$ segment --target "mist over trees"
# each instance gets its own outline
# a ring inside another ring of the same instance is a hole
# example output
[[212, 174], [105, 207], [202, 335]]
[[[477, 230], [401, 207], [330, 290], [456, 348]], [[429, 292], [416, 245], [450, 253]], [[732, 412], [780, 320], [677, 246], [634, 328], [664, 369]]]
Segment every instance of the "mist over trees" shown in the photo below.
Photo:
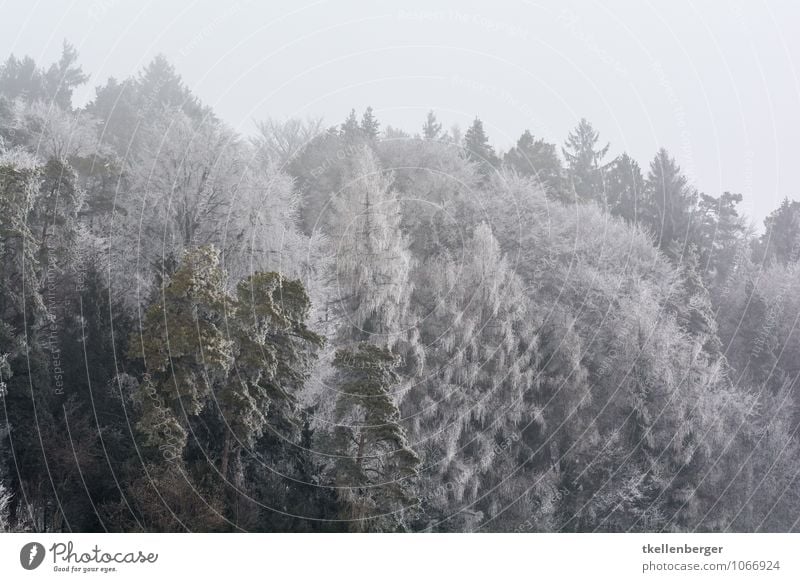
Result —
[[638, 162], [625, 153], [613, 158], [599, 130], [582, 118], [559, 145], [525, 131], [508, 151], [497, 150], [479, 117], [464, 130], [446, 129], [433, 110], [421, 115], [418, 128], [389, 128], [371, 107], [330, 125], [320, 120], [261, 120], [252, 138], [236, 134], [192, 93], [163, 56], [125, 80], [109, 79], [85, 107], [74, 107], [72, 93], [87, 80], [74, 49], [65, 43], [60, 61], [46, 67], [11, 55], [0, 68], [0, 531], [526, 531], [796, 531], [800, 520], [798, 414], [800, 359], [800, 202], [785, 200], [755, 233], [739, 210], [740, 193], [698, 193], [665, 148]]

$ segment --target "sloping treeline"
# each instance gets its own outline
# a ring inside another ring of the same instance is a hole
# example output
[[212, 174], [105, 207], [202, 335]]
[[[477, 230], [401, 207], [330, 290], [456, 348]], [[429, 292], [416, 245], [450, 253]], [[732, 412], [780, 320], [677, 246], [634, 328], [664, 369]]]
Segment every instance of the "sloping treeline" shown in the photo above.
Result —
[[526, 131], [508, 152], [495, 152], [478, 118], [465, 132], [445, 130], [432, 111], [414, 136], [380, 124], [371, 108], [331, 128], [317, 121], [262, 122], [253, 140], [237, 135], [192, 95], [166, 60], [158, 57], [134, 77], [106, 82], [83, 109], [72, 106], [72, 91], [87, 80], [70, 45], [48, 69], [12, 56], [0, 68], [0, 531], [792, 531], [800, 521], [797, 391], [800, 302], [800, 203], [786, 201], [770, 215], [760, 236], [749, 230], [735, 193], [697, 193], [666, 150], [659, 151], [644, 171], [628, 154], [611, 159], [596, 130], [584, 119], [558, 148]]

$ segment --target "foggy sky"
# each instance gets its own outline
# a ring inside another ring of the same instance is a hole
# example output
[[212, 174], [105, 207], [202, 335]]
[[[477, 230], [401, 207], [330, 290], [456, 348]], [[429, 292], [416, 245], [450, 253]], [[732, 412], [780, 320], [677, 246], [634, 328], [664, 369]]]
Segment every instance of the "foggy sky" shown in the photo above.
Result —
[[86, 2], [2, 2], [0, 56], [30, 54], [41, 66], [58, 59], [64, 38], [75, 45], [91, 81], [75, 95], [78, 105], [87, 102], [110, 75], [125, 79], [161, 52], [166, 55], [193, 91], [235, 129], [249, 134], [256, 119], [322, 116], [328, 124], [340, 123], [353, 106], [360, 112], [371, 104], [382, 124], [418, 132], [428, 109], [434, 109], [445, 126], [466, 126], [478, 114], [496, 147], [507, 150], [525, 129], [560, 145], [581, 116], [589, 119], [611, 145], [611, 156], [627, 150], [646, 169], [656, 150], [662, 145], [672, 152], [697, 189], [715, 196], [726, 190], [744, 194], [743, 211], [759, 222], [786, 196], [800, 200], [796, 169], [800, 156], [800, 83], [795, 62], [800, 56], [800, 4], [792, 1], [551, 2], [514, 0], [498, 2], [402, 1], [194, 2], [177, 3], [110, 0], [90, 0]]

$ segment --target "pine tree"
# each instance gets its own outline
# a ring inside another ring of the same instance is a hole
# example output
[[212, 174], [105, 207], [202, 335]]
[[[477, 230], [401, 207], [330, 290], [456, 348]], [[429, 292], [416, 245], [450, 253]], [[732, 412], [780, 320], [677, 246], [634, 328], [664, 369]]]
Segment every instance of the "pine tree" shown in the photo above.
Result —
[[131, 356], [141, 359], [148, 373], [140, 392], [139, 401], [143, 411], [138, 428], [145, 437], [144, 443], [163, 450], [166, 446], [174, 456], [179, 457], [186, 443], [186, 433], [190, 418], [199, 414], [218, 383], [226, 377], [232, 363], [232, 347], [224, 329], [224, 314], [229, 308], [230, 298], [225, 290], [225, 276], [219, 265], [219, 252], [212, 247], [203, 247], [186, 251], [178, 269], [164, 283], [145, 314], [141, 330], [131, 338]]
[[569, 134], [562, 150], [567, 163], [568, 173], [576, 202], [586, 202], [592, 200], [603, 202], [605, 198], [604, 173], [607, 168], [603, 161], [609, 149], [609, 144], [598, 148], [599, 134], [586, 119], [582, 118], [576, 128]]
[[231, 375], [222, 383], [218, 400], [225, 427], [220, 469], [223, 476], [228, 476], [231, 458], [238, 467], [241, 446], [253, 447], [268, 425], [275, 434], [270, 437], [274, 447], [281, 447], [280, 437], [296, 436], [300, 428], [297, 395], [308, 374], [315, 348], [321, 346], [322, 338], [308, 329], [305, 322], [311, 307], [309, 299], [300, 281], [287, 280], [278, 273], [255, 273], [238, 283], [231, 321], [234, 362]]
[[338, 488], [343, 511], [342, 517], [347, 520], [351, 531], [401, 531], [407, 528], [408, 517], [405, 512], [416, 504], [413, 494], [413, 480], [419, 460], [409, 444], [404, 430], [400, 424], [400, 415], [390, 391], [398, 382], [396, 357], [387, 349], [361, 342], [355, 348], [338, 350], [334, 362], [339, 390], [336, 406], [337, 426], [332, 434], [339, 459], [335, 465], [335, 483]]

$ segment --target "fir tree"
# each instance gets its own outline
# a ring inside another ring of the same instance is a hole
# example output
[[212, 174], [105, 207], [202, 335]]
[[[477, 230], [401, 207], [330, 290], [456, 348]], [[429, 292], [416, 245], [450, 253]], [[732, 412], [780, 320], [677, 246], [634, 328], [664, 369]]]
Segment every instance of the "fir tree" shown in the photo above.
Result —
[[611, 163], [605, 176], [606, 201], [608, 209], [611, 213], [622, 218], [631, 223], [638, 223], [641, 217], [646, 214], [644, 194], [644, 181], [639, 164], [626, 153], [624, 153]]
[[691, 188], [686, 177], [682, 174], [680, 168], [666, 150], [661, 148], [651, 163], [646, 185], [646, 198], [649, 211], [646, 223], [656, 238], [657, 246], [674, 257], [679, 255], [680, 251], [692, 234], [692, 215], [697, 196], [695, 190]]
[[555, 145], [547, 143], [542, 139], [535, 139], [527, 129], [518, 140], [516, 146], [510, 149], [504, 156], [504, 163], [522, 175], [533, 177], [550, 197], [564, 201], [562, 184], [563, 178], [563, 170], [561, 162], [556, 152]]
[[433, 110], [430, 110], [427, 114], [426, 120], [422, 127], [424, 140], [435, 140], [439, 138], [442, 130], [442, 124], [438, 122]]
[[357, 119], [355, 109], [352, 109], [345, 121], [341, 124], [340, 131], [341, 136], [347, 141], [351, 142], [356, 141], [364, 135]]
[[361, 131], [371, 140], [376, 140], [379, 135], [379, 129], [380, 125], [374, 115], [372, 106], [368, 106], [363, 115], [360, 126]]
[[758, 256], [758, 261], [768, 261], [774, 259], [780, 264], [786, 265], [797, 261], [800, 256], [800, 202], [790, 200], [785, 198], [778, 209], [772, 212], [764, 221], [765, 231], [759, 240], [760, 246]]
[[576, 128], [569, 134], [562, 150], [567, 163], [568, 174], [576, 201], [583, 202], [594, 200], [599, 202], [604, 201], [605, 196], [604, 177], [606, 166], [603, 161], [609, 149], [609, 144], [598, 148], [599, 134], [586, 119], [582, 118]]
[[476, 117], [469, 129], [465, 133], [463, 146], [466, 157], [475, 163], [483, 174], [487, 176], [494, 172], [496, 167], [499, 163], [493, 147], [489, 143], [488, 137], [485, 132], [482, 121]]

